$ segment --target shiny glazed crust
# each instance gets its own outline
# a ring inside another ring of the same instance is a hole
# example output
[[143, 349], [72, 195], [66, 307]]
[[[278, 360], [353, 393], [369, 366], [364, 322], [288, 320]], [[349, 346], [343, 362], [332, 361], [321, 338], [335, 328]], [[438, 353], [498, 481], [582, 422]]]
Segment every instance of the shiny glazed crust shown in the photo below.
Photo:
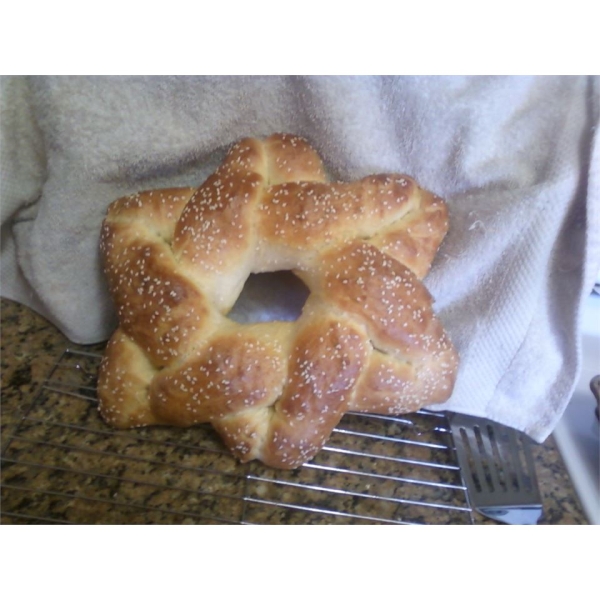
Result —
[[[448, 228], [446, 204], [405, 175], [380, 174], [349, 183], [329, 182], [319, 156], [303, 138], [279, 133], [264, 140], [244, 139], [233, 146], [219, 168], [198, 188], [163, 189], [143, 192], [119, 199], [110, 206], [101, 232], [101, 248], [108, 284], [118, 312], [120, 326], [109, 341], [99, 373], [100, 412], [106, 421], [119, 429], [165, 423], [182, 427], [210, 421], [234, 455], [243, 461], [258, 459], [276, 468], [295, 468], [316, 455], [346, 411], [398, 414], [445, 401], [452, 393], [458, 362], [457, 354], [432, 309], [432, 300], [422, 281]], [[250, 273], [291, 270], [306, 284], [311, 292], [298, 321], [240, 324], [226, 317]]]

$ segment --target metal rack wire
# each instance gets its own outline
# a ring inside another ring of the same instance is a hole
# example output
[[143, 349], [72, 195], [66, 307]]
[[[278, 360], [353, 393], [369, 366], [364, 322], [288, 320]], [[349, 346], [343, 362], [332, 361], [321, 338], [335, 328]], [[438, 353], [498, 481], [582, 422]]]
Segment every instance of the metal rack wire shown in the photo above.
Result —
[[113, 431], [97, 416], [96, 377], [100, 355], [66, 349], [12, 431], [7, 432], [2, 449], [2, 523], [72, 523], [87, 524], [153, 523], [242, 524], [256, 523], [323, 524], [411, 524], [474, 523], [473, 512], [460, 473], [446, 415], [423, 410], [402, 418], [348, 413], [334, 431], [325, 448], [311, 461], [295, 471], [275, 471], [255, 461], [242, 466], [231, 457], [209, 425], [185, 429], [157, 427], [128, 431]]

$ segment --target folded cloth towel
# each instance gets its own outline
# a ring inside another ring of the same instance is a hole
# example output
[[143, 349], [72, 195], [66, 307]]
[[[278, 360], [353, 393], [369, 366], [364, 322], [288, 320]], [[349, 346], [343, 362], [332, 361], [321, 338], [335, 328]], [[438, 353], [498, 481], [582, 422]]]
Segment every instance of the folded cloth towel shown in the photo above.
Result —
[[100, 267], [97, 235], [108, 204], [119, 196], [142, 189], [200, 184], [218, 163], [229, 145], [240, 137], [286, 132], [304, 135], [319, 152], [335, 178], [351, 179], [378, 172], [404, 172], [447, 200], [450, 208], [450, 230], [426, 283], [436, 300], [436, 309], [462, 357], [455, 393], [444, 408], [493, 419], [521, 430], [541, 442], [552, 431], [567, 403], [580, 367], [578, 328], [582, 300], [591, 289], [600, 265], [600, 145], [597, 131], [600, 109], [600, 81], [591, 77], [7, 77], [1, 79], [2, 294], [31, 306], [52, 321], [73, 341], [85, 343], [106, 339], [117, 324]]

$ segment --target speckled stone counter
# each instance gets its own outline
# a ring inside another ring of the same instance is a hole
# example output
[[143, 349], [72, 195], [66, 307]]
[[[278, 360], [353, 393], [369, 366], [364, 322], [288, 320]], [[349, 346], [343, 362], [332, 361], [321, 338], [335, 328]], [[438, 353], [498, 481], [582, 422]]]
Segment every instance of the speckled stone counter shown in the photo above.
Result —
[[[276, 472], [255, 464], [239, 465], [225, 451], [209, 426], [184, 430], [153, 428], [128, 432], [113, 432], [98, 417], [94, 396], [95, 376], [102, 344], [82, 347], [71, 343], [46, 320], [20, 304], [1, 299], [2, 368], [1, 424], [2, 434], [2, 523], [152, 523], [161, 524], [222, 523], [384, 523], [403, 520], [410, 522], [460, 524], [464, 523], [493, 524], [476, 513], [466, 512], [460, 501], [459, 477], [445, 455], [445, 450], [432, 443], [426, 426], [415, 420], [411, 431], [417, 441], [401, 446], [402, 461], [389, 463], [388, 471], [368, 480], [358, 475], [374, 468], [376, 456], [388, 451], [389, 441], [404, 433], [402, 423], [360, 423], [361, 435], [366, 433], [369, 441], [368, 453], [354, 430], [358, 425], [349, 416], [331, 442], [334, 452], [322, 452], [315, 466], [288, 472]], [[586, 520], [552, 437], [533, 448], [544, 510], [543, 524], [585, 524]], [[397, 476], [396, 466], [413, 460], [435, 462], [440, 486], [417, 486]], [[418, 493], [412, 501], [400, 500], [408, 493]], [[431, 508], [439, 505], [448, 506], [451, 510]], [[301, 504], [311, 509], [296, 510]]]

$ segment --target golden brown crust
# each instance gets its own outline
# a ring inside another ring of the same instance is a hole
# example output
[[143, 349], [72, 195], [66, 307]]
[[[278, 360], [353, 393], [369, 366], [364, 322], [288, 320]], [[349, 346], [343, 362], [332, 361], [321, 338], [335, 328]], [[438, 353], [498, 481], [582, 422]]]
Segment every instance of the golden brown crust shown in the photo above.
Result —
[[283, 389], [287, 374], [287, 346], [289, 334], [285, 327], [280, 327], [272, 323], [266, 323], [240, 328], [224, 328], [225, 332], [218, 331], [204, 346], [196, 350], [188, 360], [164, 369], [155, 376], [149, 389], [149, 401], [154, 413], [161, 422], [182, 426], [211, 421], [245, 410], [273, 404]]
[[[100, 413], [114, 426], [123, 428], [161, 423], [184, 426], [210, 421], [232, 452], [243, 461], [257, 459], [277, 468], [295, 468], [315, 455], [347, 410], [397, 414], [446, 400], [452, 391], [459, 358], [432, 309], [432, 298], [420, 280], [426, 274], [448, 227], [446, 204], [405, 175], [389, 174], [373, 175], [352, 183], [328, 182], [320, 157], [304, 139], [279, 133], [264, 140], [247, 138], [234, 145], [219, 168], [198, 189], [188, 188], [148, 191], [117, 200], [108, 210], [100, 243], [109, 285], [121, 323], [109, 344], [99, 374]], [[293, 323], [277, 322], [243, 325], [226, 318], [249, 273], [293, 269], [312, 291], [299, 319]]]
[[99, 370], [98, 393], [101, 404], [101, 413], [105, 420], [112, 425], [119, 428], [136, 427], [155, 424], [159, 422], [151, 410], [148, 400], [148, 388], [156, 372], [143, 350], [134, 342], [119, 327], [108, 342]]

